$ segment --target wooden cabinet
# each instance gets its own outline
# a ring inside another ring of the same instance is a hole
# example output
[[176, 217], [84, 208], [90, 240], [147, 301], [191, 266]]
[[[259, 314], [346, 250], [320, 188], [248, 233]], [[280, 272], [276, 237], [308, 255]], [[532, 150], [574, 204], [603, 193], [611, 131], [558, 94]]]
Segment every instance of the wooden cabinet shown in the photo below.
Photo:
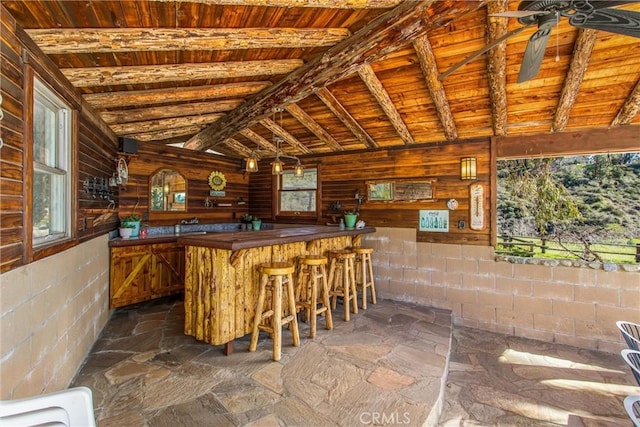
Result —
[[110, 307], [115, 308], [173, 294], [184, 292], [184, 248], [174, 243], [141, 244], [132, 246], [111, 247], [110, 274]]

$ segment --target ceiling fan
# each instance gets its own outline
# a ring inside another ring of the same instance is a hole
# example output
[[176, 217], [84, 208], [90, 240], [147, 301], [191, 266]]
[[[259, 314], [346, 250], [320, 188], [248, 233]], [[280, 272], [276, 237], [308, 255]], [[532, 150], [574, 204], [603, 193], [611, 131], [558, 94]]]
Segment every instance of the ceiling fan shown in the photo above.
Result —
[[524, 26], [506, 33], [462, 61], [456, 64], [440, 75], [438, 79], [441, 81], [457, 70], [510, 37], [537, 23], [538, 30], [530, 37], [525, 51], [517, 82], [521, 83], [534, 77], [538, 74], [544, 55], [551, 31], [559, 22], [560, 16], [569, 18], [569, 24], [575, 27], [606, 31], [640, 38], [640, 12], [618, 9], [608, 7], [640, 2], [636, 0], [621, 1], [611, 0], [531, 0], [519, 2], [518, 11], [510, 11], [502, 13], [493, 14], [489, 16], [514, 17]]

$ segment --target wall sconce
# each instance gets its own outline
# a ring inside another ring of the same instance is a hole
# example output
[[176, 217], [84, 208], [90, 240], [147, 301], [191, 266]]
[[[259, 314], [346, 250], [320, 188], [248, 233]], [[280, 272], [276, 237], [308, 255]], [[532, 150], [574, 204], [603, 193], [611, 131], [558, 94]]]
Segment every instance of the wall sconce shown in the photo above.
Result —
[[245, 159], [245, 171], [248, 172], [257, 172], [258, 170], [258, 160], [256, 156], [252, 153], [249, 157]]
[[472, 180], [477, 178], [477, 159], [474, 157], [468, 157], [466, 158], [462, 158], [460, 162], [460, 176], [461, 180]]
[[297, 163], [294, 167], [294, 176], [297, 177], [304, 177], [304, 166], [301, 164], [299, 158], [297, 162]]

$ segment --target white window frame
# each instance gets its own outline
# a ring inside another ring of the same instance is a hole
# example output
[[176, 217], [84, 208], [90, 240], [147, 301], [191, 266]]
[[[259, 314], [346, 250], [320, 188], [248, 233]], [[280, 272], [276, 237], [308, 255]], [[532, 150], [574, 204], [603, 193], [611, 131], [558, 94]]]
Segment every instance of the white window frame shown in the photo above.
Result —
[[[70, 107], [54, 92], [38, 79], [34, 77], [33, 86], [33, 123], [32, 127], [33, 145], [32, 198], [32, 216], [31, 220], [32, 234], [32, 244], [34, 248], [60, 242], [72, 237], [71, 233], [72, 177], [72, 112]], [[48, 202], [43, 203], [48, 210], [49, 219], [36, 224], [35, 216], [40, 214], [36, 209], [36, 194], [37, 188], [36, 177], [39, 173], [49, 175], [50, 181]], [[40, 119], [37, 115], [40, 108], [35, 107], [39, 104], [53, 114], [55, 123], [52, 127], [55, 133], [53, 140], [39, 144], [38, 135], [35, 128]], [[43, 144], [55, 152], [45, 154], [46, 159], [41, 159], [35, 148]]]
[[[283, 177], [286, 175], [293, 175], [295, 171], [284, 171], [278, 178], [278, 215], [288, 216], [293, 215], [305, 217], [317, 217], [318, 205], [320, 203], [319, 184], [319, 170], [316, 168], [305, 169], [305, 175], [311, 171], [316, 171], [316, 179], [315, 186], [307, 188], [285, 189], [283, 187]], [[297, 192], [301, 191], [305, 191], [306, 192], [311, 191], [315, 192], [315, 209], [308, 211], [291, 211], [283, 210], [282, 205], [282, 198], [283, 194]]]

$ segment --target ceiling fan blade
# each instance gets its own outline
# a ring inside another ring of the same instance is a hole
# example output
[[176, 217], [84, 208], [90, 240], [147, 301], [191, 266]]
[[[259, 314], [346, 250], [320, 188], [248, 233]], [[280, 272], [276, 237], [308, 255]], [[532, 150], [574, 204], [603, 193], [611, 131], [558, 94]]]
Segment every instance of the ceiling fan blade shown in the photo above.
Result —
[[613, 33], [621, 34], [640, 38], [640, 12], [631, 11], [619, 9], [612, 9], [606, 8], [593, 11], [591, 14], [585, 15], [578, 13], [570, 17], [569, 21], [571, 25], [580, 28], [586, 28], [605, 31]]
[[460, 68], [486, 52], [499, 44], [508, 38], [521, 32], [532, 24], [529, 24], [506, 33], [502, 36], [494, 40], [486, 45], [481, 49], [473, 53], [473, 54], [449, 68], [448, 70], [443, 73], [439, 75], [438, 80], [441, 81]]
[[545, 26], [532, 35], [528, 42], [522, 62], [517, 82], [520, 83], [530, 79], [534, 77], [538, 74], [542, 61], [544, 57], [545, 51], [552, 27], [548, 26]]
[[488, 16], [495, 17], [500, 17], [519, 18], [531, 16], [536, 15], [546, 15], [552, 12], [546, 11], [537, 11], [521, 10], [516, 11], [509, 11], [491, 14], [488, 14]]

